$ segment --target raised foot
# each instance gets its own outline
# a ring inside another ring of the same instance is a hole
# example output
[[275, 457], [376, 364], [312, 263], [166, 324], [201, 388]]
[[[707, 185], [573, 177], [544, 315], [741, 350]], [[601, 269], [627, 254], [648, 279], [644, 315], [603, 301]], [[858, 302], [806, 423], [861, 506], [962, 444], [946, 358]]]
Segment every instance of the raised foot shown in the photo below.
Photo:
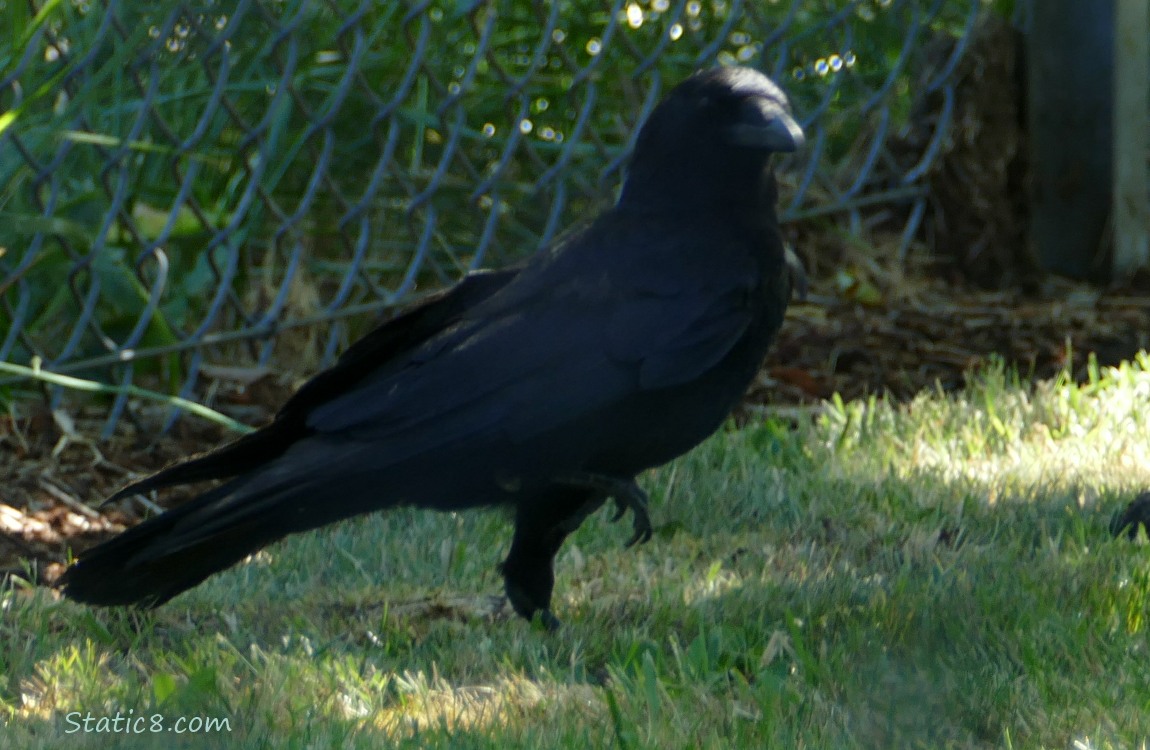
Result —
[[629, 509], [633, 515], [633, 533], [625, 546], [629, 547], [649, 541], [653, 534], [653, 530], [648, 511], [648, 496], [634, 481], [603, 475], [580, 472], [558, 478], [558, 482], [570, 486], [594, 491], [603, 496], [612, 498], [616, 506], [616, 511], [612, 517], [613, 522], [620, 520]]

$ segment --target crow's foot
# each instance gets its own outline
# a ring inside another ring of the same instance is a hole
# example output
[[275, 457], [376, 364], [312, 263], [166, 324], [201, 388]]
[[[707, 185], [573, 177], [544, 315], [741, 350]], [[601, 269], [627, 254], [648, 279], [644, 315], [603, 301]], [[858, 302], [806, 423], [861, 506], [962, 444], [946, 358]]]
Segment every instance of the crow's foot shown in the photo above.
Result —
[[1137, 497], [1119, 514], [1115, 516], [1111, 523], [1111, 533], [1116, 537], [1124, 533], [1132, 540], [1136, 539], [1138, 530], [1141, 525], [1150, 536], [1150, 492], [1144, 492]]
[[611, 496], [616, 506], [616, 511], [612, 517], [613, 522], [621, 519], [629, 509], [633, 515], [633, 534], [626, 544], [627, 548], [649, 540], [654, 534], [648, 511], [648, 496], [634, 481], [603, 475], [580, 472], [559, 478], [557, 481], [566, 485], [594, 491], [603, 496]]

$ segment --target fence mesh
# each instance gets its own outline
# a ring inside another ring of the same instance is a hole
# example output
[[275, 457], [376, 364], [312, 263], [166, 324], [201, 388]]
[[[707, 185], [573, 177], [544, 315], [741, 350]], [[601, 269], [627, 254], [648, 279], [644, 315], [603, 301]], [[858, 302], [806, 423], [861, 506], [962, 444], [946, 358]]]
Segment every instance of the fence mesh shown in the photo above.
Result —
[[[73, 0], [25, 7], [6, 0], [0, 22], [0, 361], [26, 362], [37, 356], [46, 370], [208, 400], [205, 373], [226, 365], [276, 366], [289, 357], [328, 361], [373, 322], [375, 312], [449, 284], [472, 268], [502, 265], [545, 244], [566, 227], [613, 201], [637, 127], [671, 85], [702, 66], [745, 63], [767, 71], [789, 91], [809, 146], [789, 164], [783, 219], [832, 214], [855, 229], [875, 206], [892, 206], [904, 255], [918, 230], [929, 195], [923, 181], [948, 133], [955, 69], [983, 5], [979, 0], [858, 0], [854, 2], [678, 0], [431, 2], [352, 3], [279, 0], [186, 3]], [[922, 133], [920, 151], [910, 163], [891, 157], [891, 139], [911, 126]], [[928, 123], [916, 119], [912, 102], [929, 93], [943, 102]], [[130, 400], [124, 387], [108, 407], [107, 430], [112, 430]], [[284, 343], [287, 329], [307, 329], [314, 353]]]

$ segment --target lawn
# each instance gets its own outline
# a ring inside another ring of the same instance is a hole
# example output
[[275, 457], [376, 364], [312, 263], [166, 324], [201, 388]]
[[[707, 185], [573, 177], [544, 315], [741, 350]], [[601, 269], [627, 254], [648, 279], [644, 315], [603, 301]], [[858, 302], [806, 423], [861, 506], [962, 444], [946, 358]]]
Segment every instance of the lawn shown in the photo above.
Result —
[[506, 551], [511, 525], [498, 512], [449, 515], [400, 510], [281, 542], [154, 612], [92, 610], [13, 583], [0, 593], [0, 733], [5, 747], [616, 747], [623, 748], [887, 747], [1138, 748], [1150, 740], [1150, 551], [1144, 541], [1113, 540], [1107, 527], [1113, 514], [1150, 484], [1150, 356], [1118, 368], [1092, 368], [1088, 382], [1023, 382], [993, 365], [958, 393], [925, 392], [906, 403], [830, 400], [794, 424], [764, 419], [724, 430], [688, 456], [645, 477], [658, 534], [642, 548], [622, 549], [630, 529], [599, 513], [574, 534], [558, 559], [556, 611], [566, 626], [554, 635], [513, 617], [501, 600], [497, 562]]

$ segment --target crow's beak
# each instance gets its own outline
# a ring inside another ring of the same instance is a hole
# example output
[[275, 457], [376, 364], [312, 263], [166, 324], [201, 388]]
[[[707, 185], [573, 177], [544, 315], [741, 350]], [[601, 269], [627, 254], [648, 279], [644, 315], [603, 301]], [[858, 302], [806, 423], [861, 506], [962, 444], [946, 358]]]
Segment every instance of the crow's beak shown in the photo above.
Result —
[[728, 128], [728, 135], [732, 143], [741, 146], [767, 149], [773, 152], [786, 153], [796, 151], [804, 145], [805, 138], [801, 128], [784, 106], [773, 100], [763, 97], [750, 97], [742, 102], [739, 121]]

